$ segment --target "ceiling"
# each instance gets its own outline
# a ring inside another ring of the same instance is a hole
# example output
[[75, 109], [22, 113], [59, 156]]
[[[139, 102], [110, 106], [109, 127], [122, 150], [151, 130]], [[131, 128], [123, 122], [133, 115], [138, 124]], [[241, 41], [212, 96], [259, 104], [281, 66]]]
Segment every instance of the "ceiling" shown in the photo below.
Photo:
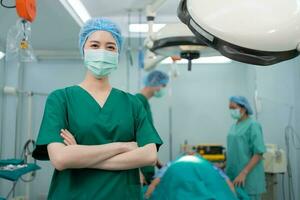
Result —
[[[151, 0], [110, 0], [108, 5], [107, 1], [83, 0], [82, 2], [88, 10], [92, 16], [97, 16], [101, 15], [102, 16], [127, 16], [127, 11], [130, 10], [135, 11], [142, 10], [148, 5], [155, 1]], [[177, 8], [179, 4], [180, 0], [166, 0], [159, 9], [158, 11], [158, 15], [168, 15], [176, 17]]]
[[[63, 6], [60, 1], [56, 0], [57, 1], [37, 1], [37, 17], [32, 26], [32, 33], [31, 42], [34, 49], [43, 50], [52, 50], [73, 51], [77, 50], [78, 38], [80, 27]], [[125, 36], [127, 35], [128, 23], [128, 10], [132, 9], [132, 15], [131, 22], [138, 22], [138, 10], [143, 9], [154, 0], [110, 0], [109, 3], [107, 1], [83, 0], [82, 1], [92, 17], [99, 16], [103, 16], [110, 17], [119, 24]], [[8, 29], [16, 23], [17, 19], [17, 15], [15, 9], [7, 9], [0, 6], [0, 49], [4, 50], [6, 43], [6, 37]], [[158, 11], [157, 14], [156, 23], [178, 22], [179, 21], [176, 15], [179, 0], [167, 0]], [[146, 22], [145, 12], [142, 10], [142, 21]], [[9, 3], [9, 0], [3, 1]]]

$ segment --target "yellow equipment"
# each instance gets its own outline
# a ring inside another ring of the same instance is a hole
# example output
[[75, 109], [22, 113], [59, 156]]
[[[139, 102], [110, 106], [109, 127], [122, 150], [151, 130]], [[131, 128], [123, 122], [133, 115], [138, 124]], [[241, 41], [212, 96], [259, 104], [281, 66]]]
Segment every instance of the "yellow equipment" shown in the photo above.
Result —
[[195, 149], [202, 157], [212, 162], [216, 162], [225, 161], [224, 148], [222, 145], [214, 144], [199, 144], [201, 145], [197, 145]]

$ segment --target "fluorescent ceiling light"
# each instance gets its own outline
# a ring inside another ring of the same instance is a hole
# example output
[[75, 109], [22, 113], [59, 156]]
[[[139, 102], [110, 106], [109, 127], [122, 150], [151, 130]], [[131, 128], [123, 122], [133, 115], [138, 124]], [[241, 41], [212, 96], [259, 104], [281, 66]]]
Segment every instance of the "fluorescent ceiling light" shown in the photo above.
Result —
[[[132, 32], [141, 32], [145, 33], [149, 31], [149, 29], [148, 24], [130, 24], [129, 27], [129, 31]], [[153, 32], [156, 32], [165, 26], [167, 24], [153, 24]]]
[[4, 53], [0, 51], [0, 60], [6, 55]]
[[[226, 57], [222, 56], [212, 56], [210, 57], [201, 57], [197, 59], [192, 60], [192, 63], [195, 64], [206, 64], [223, 63], [228, 63], [232, 62], [232, 60]], [[172, 59], [169, 57], [165, 59], [160, 63], [165, 64], [169, 64], [173, 63]], [[188, 60], [186, 59], [182, 59], [176, 62], [178, 64], [187, 64], [188, 62]]]
[[60, 1], [66, 9], [76, 21], [81, 27], [85, 22], [91, 18], [91, 17], [89, 13], [85, 7], [80, 0], [60, 0]]

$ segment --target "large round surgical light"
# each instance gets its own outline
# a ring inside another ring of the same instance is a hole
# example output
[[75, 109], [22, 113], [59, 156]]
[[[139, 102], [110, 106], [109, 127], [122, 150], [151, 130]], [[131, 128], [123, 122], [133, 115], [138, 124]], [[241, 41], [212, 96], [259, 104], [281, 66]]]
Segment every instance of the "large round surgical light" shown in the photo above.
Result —
[[175, 24], [168, 24], [160, 30], [154, 35], [153, 45], [151, 45], [150, 50], [156, 54], [168, 57], [171, 56], [179, 56], [189, 61], [188, 68], [190, 71], [191, 69], [192, 60], [200, 57], [202, 52], [207, 49], [207, 45], [201, 40], [196, 37], [188, 28], [185, 24], [181, 23]]
[[300, 17], [299, 0], [267, 0], [269, 1], [253, 0], [249, 1], [233, 0], [224, 2], [219, 0], [181, 0], [178, 9], [178, 16], [182, 22], [186, 24], [193, 33], [201, 40], [218, 51], [225, 56], [238, 61], [251, 64], [262, 65], [269, 65], [293, 58], [299, 55], [298, 51], [300, 39]]

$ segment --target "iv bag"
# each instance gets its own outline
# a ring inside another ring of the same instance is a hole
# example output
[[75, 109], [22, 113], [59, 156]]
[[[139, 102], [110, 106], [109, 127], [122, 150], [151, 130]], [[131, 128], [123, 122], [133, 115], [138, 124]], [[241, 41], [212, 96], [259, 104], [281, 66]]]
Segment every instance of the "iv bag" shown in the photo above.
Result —
[[22, 62], [33, 62], [37, 61], [30, 42], [31, 30], [31, 23], [23, 19], [19, 19], [15, 25], [10, 28], [7, 35], [6, 54], [6, 61], [11, 61], [16, 60]]

